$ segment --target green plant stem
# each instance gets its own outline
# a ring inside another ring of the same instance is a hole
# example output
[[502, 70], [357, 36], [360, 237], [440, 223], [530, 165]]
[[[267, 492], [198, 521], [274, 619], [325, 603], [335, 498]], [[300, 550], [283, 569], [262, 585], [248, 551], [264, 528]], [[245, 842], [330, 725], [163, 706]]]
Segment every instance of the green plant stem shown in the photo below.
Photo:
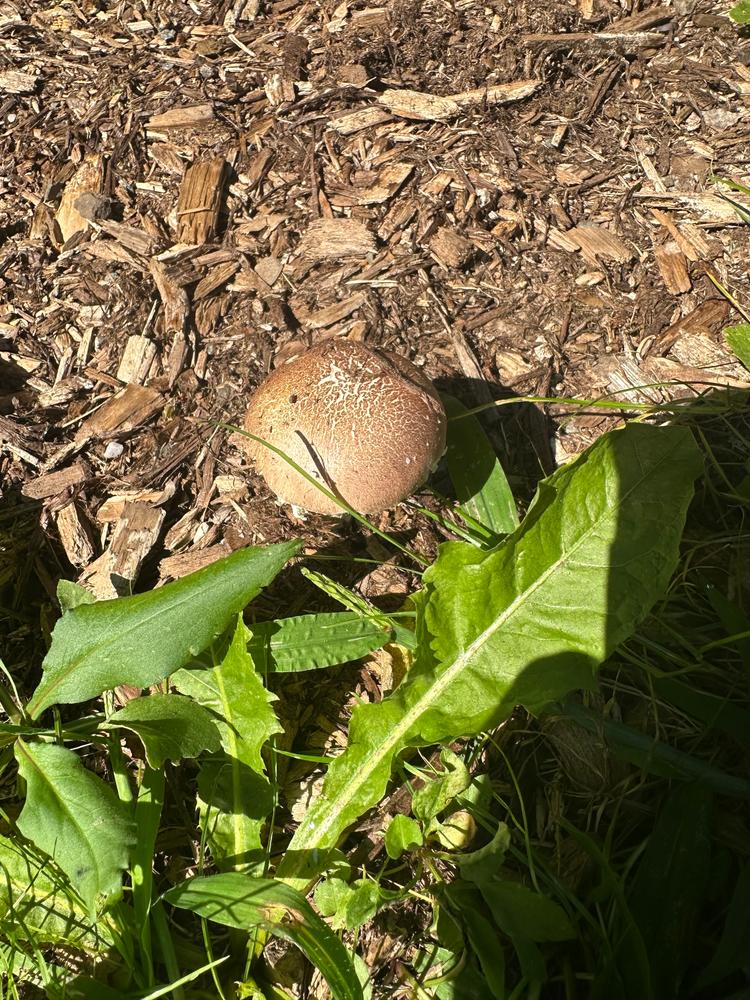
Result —
[[[114, 780], [118, 795], [121, 801], [128, 804], [132, 804], [134, 799], [133, 791], [127, 771], [127, 767], [119, 739], [115, 737], [109, 743], [109, 758]], [[114, 697], [112, 691], [104, 692], [105, 711], [108, 718], [114, 712]]]
[[[185, 994], [180, 983], [189, 980], [181, 979], [172, 937], [162, 902], [158, 899], [151, 908], [151, 919], [162, 957], [167, 973], [173, 984], [171, 988], [174, 1000], [185, 1000]], [[211, 968], [219, 963], [211, 962]], [[155, 996], [160, 994], [151, 994]]]

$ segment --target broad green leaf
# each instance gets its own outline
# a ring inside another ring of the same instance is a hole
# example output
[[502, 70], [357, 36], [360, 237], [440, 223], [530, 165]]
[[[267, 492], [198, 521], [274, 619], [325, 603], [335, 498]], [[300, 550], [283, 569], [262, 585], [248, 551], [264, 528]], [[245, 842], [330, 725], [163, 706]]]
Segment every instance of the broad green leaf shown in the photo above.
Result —
[[226, 757], [205, 765], [199, 787], [201, 809], [216, 862], [242, 868], [261, 847], [261, 829], [272, 804], [271, 786], [265, 775], [261, 749], [268, 739], [281, 729], [271, 704], [275, 697], [266, 690], [248, 651], [249, 631], [239, 617], [232, 638], [223, 656], [219, 654], [214, 667], [178, 671], [172, 679], [175, 687], [223, 720], [217, 723], [222, 747]]
[[178, 761], [184, 758], [194, 758], [204, 751], [217, 751], [221, 744], [216, 722], [210, 712], [192, 700], [173, 694], [154, 694], [130, 700], [125, 706], [117, 711], [103, 724], [103, 728], [124, 728], [136, 733], [143, 744], [148, 764], [153, 768], [161, 768], [166, 760]]
[[475, 851], [463, 855], [458, 858], [459, 868], [462, 878], [467, 881], [480, 884], [484, 883], [497, 874], [504, 862], [506, 853], [510, 847], [510, 832], [506, 823], [500, 822], [492, 839], [489, 843]]
[[27, 941], [38, 946], [51, 946], [66, 945], [91, 954], [102, 953], [113, 945], [106, 916], [93, 921], [60, 875], [54, 872], [51, 863], [37, 859], [31, 847], [19, 842], [0, 836], [0, 925], [5, 935], [16, 941]]
[[106, 784], [85, 768], [75, 753], [57, 745], [25, 742], [18, 739], [15, 750], [20, 774], [25, 779], [27, 788], [26, 799], [17, 824], [22, 835], [55, 860], [68, 877], [90, 911], [94, 910], [98, 895], [110, 896], [120, 888], [122, 870], [127, 866], [129, 849], [134, 840], [134, 825], [125, 807]]
[[414, 816], [424, 824], [428, 824], [447, 808], [454, 798], [469, 787], [471, 783], [471, 776], [463, 760], [449, 749], [443, 748], [440, 757], [445, 770], [441, 773], [428, 777], [426, 784], [414, 791], [412, 798], [412, 809]]
[[[729, 327], [724, 330], [724, 336], [728, 346], [740, 361], [744, 367], [750, 370], [750, 324], [745, 323]], [[749, 14], [748, 23], [750, 23], [750, 0], [747, 0]]]
[[691, 945], [700, 908], [706, 892], [710, 875], [712, 794], [697, 783], [678, 787], [664, 803], [636, 872], [628, 895], [631, 913], [641, 933], [648, 952], [655, 995], [660, 1000], [670, 1000], [682, 995], [681, 986], [684, 974], [691, 959]]
[[493, 926], [487, 917], [480, 894], [475, 887], [459, 881], [451, 884], [445, 891], [445, 897], [456, 912], [465, 929], [471, 948], [479, 962], [486, 981], [486, 986], [478, 996], [502, 1000], [506, 997], [505, 986], [505, 964], [503, 948], [497, 928]]
[[230, 621], [270, 582], [300, 546], [297, 541], [261, 548], [249, 547], [192, 574], [151, 592], [115, 600], [80, 605], [63, 615], [53, 630], [51, 646], [43, 664], [43, 677], [28, 706], [29, 717], [36, 718], [52, 704], [83, 702], [123, 683], [144, 688], [162, 679], [195, 657], [226, 629]]
[[331, 926], [335, 929], [343, 929], [345, 925], [342, 915], [345, 911], [347, 902], [353, 891], [349, 884], [343, 878], [335, 877], [327, 877], [317, 884], [314, 893], [315, 903], [320, 913], [324, 916], [331, 919]]
[[321, 796], [311, 806], [292, 839], [278, 874], [305, 884], [319, 871], [322, 853], [334, 846], [345, 829], [384, 795], [394, 757], [406, 747], [446, 742], [495, 727], [520, 703], [534, 712], [577, 687], [592, 686], [596, 668], [644, 617], [665, 588], [675, 566], [686, 512], [701, 465], [700, 454], [688, 429], [634, 424], [603, 436], [581, 457], [546, 480], [520, 528], [491, 552], [483, 552], [464, 542], [443, 544], [437, 560], [424, 574], [424, 590], [416, 594], [418, 648], [413, 665], [396, 692], [378, 704], [359, 705], [352, 714], [348, 749], [330, 765]]
[[536, 942], [564, 941], [575, 937], [575, 931], [563, 909], [551, 899], [522, 885], [513, 882], [493, 880], [479, 885], [480, 891], [498, 926], [512, 938], [519, 935]]
[[386, 852], [391, 859], [398, 860], [405, 852], [414, 850], [422, 846], [424, 842], [423, 834], [419, 825], [415, 820], [408, 816], [399, 814], [394, 817], [385, 832], [384, 841]]
[[259, 927], [274, 935], [294, 943], [321, 973], [328, 983], [334, 1000], [362, 1000], [362, 990], [348, 951], [337, 937], [315, 912], [303, 896], [289, 886], [275, 880], [254, 879], [239, 873], [226, 873], [213, 876], [195, 878], [167, 892], [164, 899], [174, 906], [190, 910], [223, 925], [244, 930]]
[[513, 495], [502, 467], [479, 421], [473, 416], [462, 416], [467, 410], [458, 400], [449, 396], [443, 396], [449, 418], [447, 446], [447, 458], [448, 468], [462, 511], [486, 530], [486, 543], [493, 544], [503, 535], [513, 532], [518, 525], [518, 516]]
[[[354, 661], [396, 639], [394, 631], [386, 621], [362, 617], [359, 612], [334, 612], [296, 616], [269, 622], [254, 623], [248, 649], [261, 672], [296, 672], [323, 668]], [[402, 628], [406, 636], [400, 636], [398, 641], [414, 642], [413, 634]]]
[[737, 23], [741, 25], [745, 25], [750, 24], [750, 0], [740, 0], [729, 12], [729, 16]]
[[376, 882], [370, 879], [358, 879], [350, 887], [351, 892], [346, 902], [344, 913], [344, 925], [347, 930], [353, 931], [358, 929], [374, 917], [384, 903], [396, 897], [398, 893], [384, 891]]

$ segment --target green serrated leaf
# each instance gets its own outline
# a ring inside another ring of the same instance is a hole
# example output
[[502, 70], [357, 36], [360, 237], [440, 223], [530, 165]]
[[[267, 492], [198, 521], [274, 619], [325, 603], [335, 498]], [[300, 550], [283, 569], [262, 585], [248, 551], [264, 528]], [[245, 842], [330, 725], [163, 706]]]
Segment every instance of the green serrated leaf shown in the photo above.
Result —
[[154, 768], [161, 768], [166, 760], [178, 761], [184, 758], [194, 758], [204, 751], [217, 751], [221, 743], [216, 723], [210, 712], [192, 700], [173, 694], [154, 694], [130, 700], [125, 706], [116, 712], [103, 724], [103, 728], [125, 728], [137, 734], [143, 744], [148, 764]]
[[255, 879], [239, 873], [227, 873], [213, 876], [194, 878], [165, 893], [164, 899], [174, 906], [190, 910], [226, 926], [246, 930], [256, 926], [295, 944], [321, 973], [328, 983], [334, 1000], [362, 1000], [363, 993], [349, 954], [343, 944], [315, 912], [303, 896], [289, 886], [275, 880]]
[[[746, 369], [750, 370], [750, 324], [744, 323], [725, 328], [724, 335], [726, 342], [730, 349], [735, 355]], [[750, 8], [750, 0], [748, 0], [748, 5]]]
[[69, 946], [88, 954], [101, 954], [113, 945], [107, 918], [92, 920], [75, 895], [64, 882], [64, 876], [53, 871], [52, 863], [36, 858], [31, 848], [23, 843], [0, 836], [0, 925], [5, 935], [17, 942], [26, 941], [37, 946]]
[[99, 895], [110, 896], [120, 888], [122, 870], [127, 866], [129, 849], [135, 838], [134, 824], [125, 807], [106, 784], [85, 768], [73, 752], [54, 744], [30, 743], [18, 739], [15, 750], [20, 774], [26, 780], [27, 792], [25, 802], [17, 824], [22, 835], [55, 860], [68, 877], [91, 912]]
[[276, 575], [301, 544], [295, 541], [261, 548], [249, 547], [196, 572], [156, 590], [126, 598], [79, 606], [62, 617], [55, 626], [50, 649], [43, 664], [44, 676], [27, 707], [32, 720], [53, 704], [83, 702], [123, 683], [143, 688], [155, 683], [187, 663], [226, 630], [229, 623]]
[[455, 398], [443, 395], [449, 422], [446, 457], [449, 471], [462, 511], [486, 530], [485, 544], [495, 544], [501, 536], [512, 533], [519, 524], [515, 501], [504, 471], [478, 419], [473, 416], [462, 416], [467, 409]]
[[424, 842], [422, 831], [418, 823], [409, 816], [399, 814], [394, 817], [385, 832], [384, 841], [386, 852], [391, 859], [398, 860], [405, 852], [414, 850], [422, 846]]
[[240, 617], [226, 651], [211, 668], [183, 669], [174, 674], [173, 684], [180, 691], [214, 713], [221, 720], [217, 724], [225, 758], [204, 767], [200, 787], [200, 806], [215, 858], [219, 863], [239, 868], [248, 863], [261, 846], [261, 828], [272, 805], [271, 787], [266, 777], [261, 751], [267, 740], [281, 729], [272, 706], [275, 697], [266, 690], [248, 651], [249, 632]]
[[304, 885], [321, 869], [322, 853], [334, 846], [345, 829], [383, 796], [395, 755], [406, 747], [445, 742], [495, 727], [520, 703], [534, 712], [573, 689], [592, 685], [596, 667], [625, 639], [663, 591], [676, 564], [685, 515], [703, 461], [688, 428], [656, 427], [636, 423], [601, 437], [586, 453], [545, 482], [521, 527], [495, 549], [485, 553], [466, 543], [444, 543], [436, 562], [424, 573], [425, 589], [416, 597], [418, 650], [414, 664], [395, 693], [379, 703], [356, 706], [352, 715], [347, 750], [330, 765], [322, 793], [297, 828], [278, 873]]

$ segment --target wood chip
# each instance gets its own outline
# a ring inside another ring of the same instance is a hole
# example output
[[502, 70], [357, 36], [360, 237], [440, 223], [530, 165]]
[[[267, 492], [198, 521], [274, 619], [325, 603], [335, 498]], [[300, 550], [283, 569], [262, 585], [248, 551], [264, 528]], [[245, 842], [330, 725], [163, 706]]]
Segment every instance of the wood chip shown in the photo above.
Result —
[[712, 334], [717, 334], [727, 322], [729, 311], [728, 303], [722, 299], [713, 299], [702, 303], [685, 316], [669, 326], [658, 335], [652, 349], [652, 354], [665, 354], [679, 338], [703, 333]]
[[213, 105], [209, 103], [195, 105], [176, 108], [151, 116], [148, 121], [148, 128], [154, 130], [164, 129], [195, 128], [208, 124], [214, 120], [214, 114]]
[[351, 135], [368, 128], [374, 127], [392, 121], [392, 116], [384, 109], [376, 106], [372, 106], [333, 116], [328, 122], [327, 127], [345, 136]]
[[364, 305], [366, 301], [366, 294], [359, 292], [340, 302], [335, 303], [325, 308], [312, 313], [308, 313], [301, 311], [295, 311], [296, 317], [303, 326], [315, 330], [329, 327], [349, 316]]
[[91, 562], [95, 555], [95, 551], [90, 527], [75, 503], [70, 503], [58, 512], [56, 518], [56, 525], [61, 542], [69, 562], [78, 568], [86, 566]]
[[83, 160], [76, 171], [66, 184], [58, 210], [55, 217], [62, 237], [63, 242], [67, 242], [73, 235], [88, 228], [89, 222], [78, 210], [75, 206], [77, 200], [81, 195], [89, 193], [97, 195], [102, 192], [104, 181], [104, 158], [98, 154], [89, 154]]
[[98, 410], [83, 422], [75, 438], [76, 443], [80, 444], [92, 438], [99, 439], [109, 439], [126, 435], [145, 424], [159, 412], [163, 405], [163, 396], [153, 388], [142, 386], [132, 383], [115, 394]]
[[676, 243], [671, 243], [654, 249], [655, 258], [663, 281], [668, 291], [673, 294], [681, 294], [691, 290], [692, 286], [687, 267], [687, 261], [685, 255], [681, 252]]
[[135, 503], [125, 505], [115, 528], [110, 545], [100, 557], [88, 566], [78, 582], [89, 590], [100, 600], [107, 600], [130, 595], [144, 561], [158, 540], [165, 515], [164, 511]]
[[163, 489], [148, 490], [144, 489], [124, 491], [107, 498], [96, 512], [96, 520], [101, 523], [111, 523], [120, 520], [126, 503], [142, 503], [151, 506], [161, 506], [171, 499], [177, 489], [174, 481], [169, 481]]
[[177, 211], [178, 223], [178, 238], [181, 243], [192, 244], [203, 244], [212, 240], [216, 233], [222, 201], [226, 169], [226, 161], [221, 157], [200, 161], [188, 167], [180, 188]]
[[457, 231], [446, 226], [438, 229], [429, 241], [430, 250], [440, 263], [445, 267], [451, 267], [461, 268], [468, 262], [475, 251], [474, 244]]
[[137, 580], [143, 563], [158, 539], [165, 516], [165, 511], [142, 503], [125, 503], [121, 516], [117, 523], [109, 550], [110, 556], [110, 568], [111, 574], [131, 583]]
[[21, 491], [23, 495], [31, 499], [39, 500], [58, 495], [73, 487], [85, 482], [89, 475], [87, 467], [82, 462], [78, 462], [69, 467], [55, 472], [38, 476], [25, 482]]
[[155, 258], [150, 261], [149, 269], [156, 285], [164, 308], [164, 331], [181, 335], [185, 328], [190, 309], [189, 298], [183, 287], [172, 281], [168, 267], [161, 261]]
[[147, 337], [140, 335], [133, 335], [127, 340], [117, 372], [117, 379], [124, 384], [133, 383], [143, 384], [147, 380], [157, 353], [157, 348], [155, 343]]
[[215, 562], [231, 553], [230, 548], [224, 543], [219, 543], [206, 548], [173, 554], [162, 559], [159, 565], [160, 579], [164, 581], [171, 579], [178, 579]]
[[364, 257], [376, 251], [376, 240], [363, 223], [353, 219], [315, 219], [310, 225], [300, 241], [299, 248], [300, 254], [309, 261], [318, 261], [330, 259], [339, 260], [352, 257]]
[[363, 205], [380, 204], [392, 198], [414, 171], [414, 165], [409, 163], [397, 163], [387, 165], [381, 172], [376, 183], [359, 194], [359, 203]]
[[584, 44], [614, 48], [624, 54], [644, 48], [657, 48], [666, 44], [667, 38], [663, 33], [655, 32], [602, 31], [604, 32], [574, 32], [529, 34], [522, 36], [522, 40], [528, 45], [541, 45], [551, 48], [566, 48]]
[[15, 94], [27, 94], [32, 93], [36, 88], [39, 77], [21, 71], [11, 70], [4, 70], [0, 72], [0, 92]]
[[567, 240], [573, 243], [592, 264], [598, 263], [598, 258], [612, 259], [622, 263], [629, 261], [635, 256], [635, 252], [631, 249], [615, 234], [597, 224], [581, 224], [569, 230], [564, 234]]
[[238, 260], [234, 260], [220, 264], [210, 269], [197, 285], [193, 293], [193, 301], [197, 302], [206, 297], [226, 283], [237, 271], [240, 265]]
[[443, 121], [457, 116], [466, 111], [484, 106], [493, 106], [513, 102], [529, 96], [535, 92], [542, 83], [537, 80], [521, 80], [509, 83], [473, 90], [447, 96], [432, 95], [408, 89], [398, 90], [388, 89], [378, 96], [378, 102], [389, 110], [392, 114], [409, 119], [431, 121]]

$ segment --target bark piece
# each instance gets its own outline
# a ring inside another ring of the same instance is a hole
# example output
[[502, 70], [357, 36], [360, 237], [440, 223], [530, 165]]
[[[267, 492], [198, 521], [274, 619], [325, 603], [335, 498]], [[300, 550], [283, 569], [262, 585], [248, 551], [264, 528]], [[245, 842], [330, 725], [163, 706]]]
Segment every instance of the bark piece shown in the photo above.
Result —
[[75, 503], [70, 503], [58, 512], [56, 522], [59, 536], [69, 562], [78, 568], [89, 565], [95, 553], [90, 527]]
[[221, 207], [224, 186], [226, 162], [222, 157], [196, 162], [187, 169], [180, 188], [177, 211], [178, 221], [178, 238], [180, 242], [190, 244], [203, 244], [212, 240], [216, 233]]
[[104, 158], [98, 154], [89, 154], [83, 160], [76, 171], [66, 184], [56, 216], [63, 242], [67, 242], [74, 234], [87, 229], [90, 223], [78, 210], [75, 205], [80, 196], [86, 194], [101, 194], [104, 183]]
[[78, 462], [69, 467], [52, 473], [44, 474], [26, 482], [22, 488], [22, 494], [31, 499], [40, 500], [59, 495], [65, 491], [86, 481], [89, 474], [88, 470], [82, 462]]
[[438, 229], [430, 240], [429, 246], [433, 254], [443, 266], [461, 268], [468, 262], [475, 250], [474, 245], [467, 239], [455, 230], [445, 226]]
[[165, 112], [153, 115], [148, 119], [148, 127], [154, 130], [176, 128], [195, 128], [208, 124], [214, 120], [214, 114], [213, 105], [209, 103], [201, 104], [171, 109]]
[[532, 95], [541, 85], [541, 81], [529, 79], [511, 82], [445, 96], [438, 96], [407, 89], [400, 90], [390, 89], [383, 92], [378, 98], [379, 103], [387, 108], [391, 113], [400, 117], [417, 120], [438, 121], [447, 120], [473, 108], [498, 105], [513, 102]]
[[146, 423], [162, 409], [163, 398], [159, 392], [152, 388], [142, 386], [132, 383], [115, 394], [98, 410], [83, 422], [75, 438], [76, 444], [81, 444], [90, 439], [109, 439], [126, 435]]
[[335, 219], [319, 219], [312, 222], [299, 243], [299, 253], [309, 261], [333, 259], [338, 260], [351, 257], [364, 257], [376, 251], [376, 240], [364, 224], [354, 219], [333, 218]]
[[654, 251], [656, 262], [665, 285], [668, 291], [673, 294], [681, 294], [691, 290], [692, 285], [688, 271], [686, 258], [675, 243], [664, 246], [656, 247]]

